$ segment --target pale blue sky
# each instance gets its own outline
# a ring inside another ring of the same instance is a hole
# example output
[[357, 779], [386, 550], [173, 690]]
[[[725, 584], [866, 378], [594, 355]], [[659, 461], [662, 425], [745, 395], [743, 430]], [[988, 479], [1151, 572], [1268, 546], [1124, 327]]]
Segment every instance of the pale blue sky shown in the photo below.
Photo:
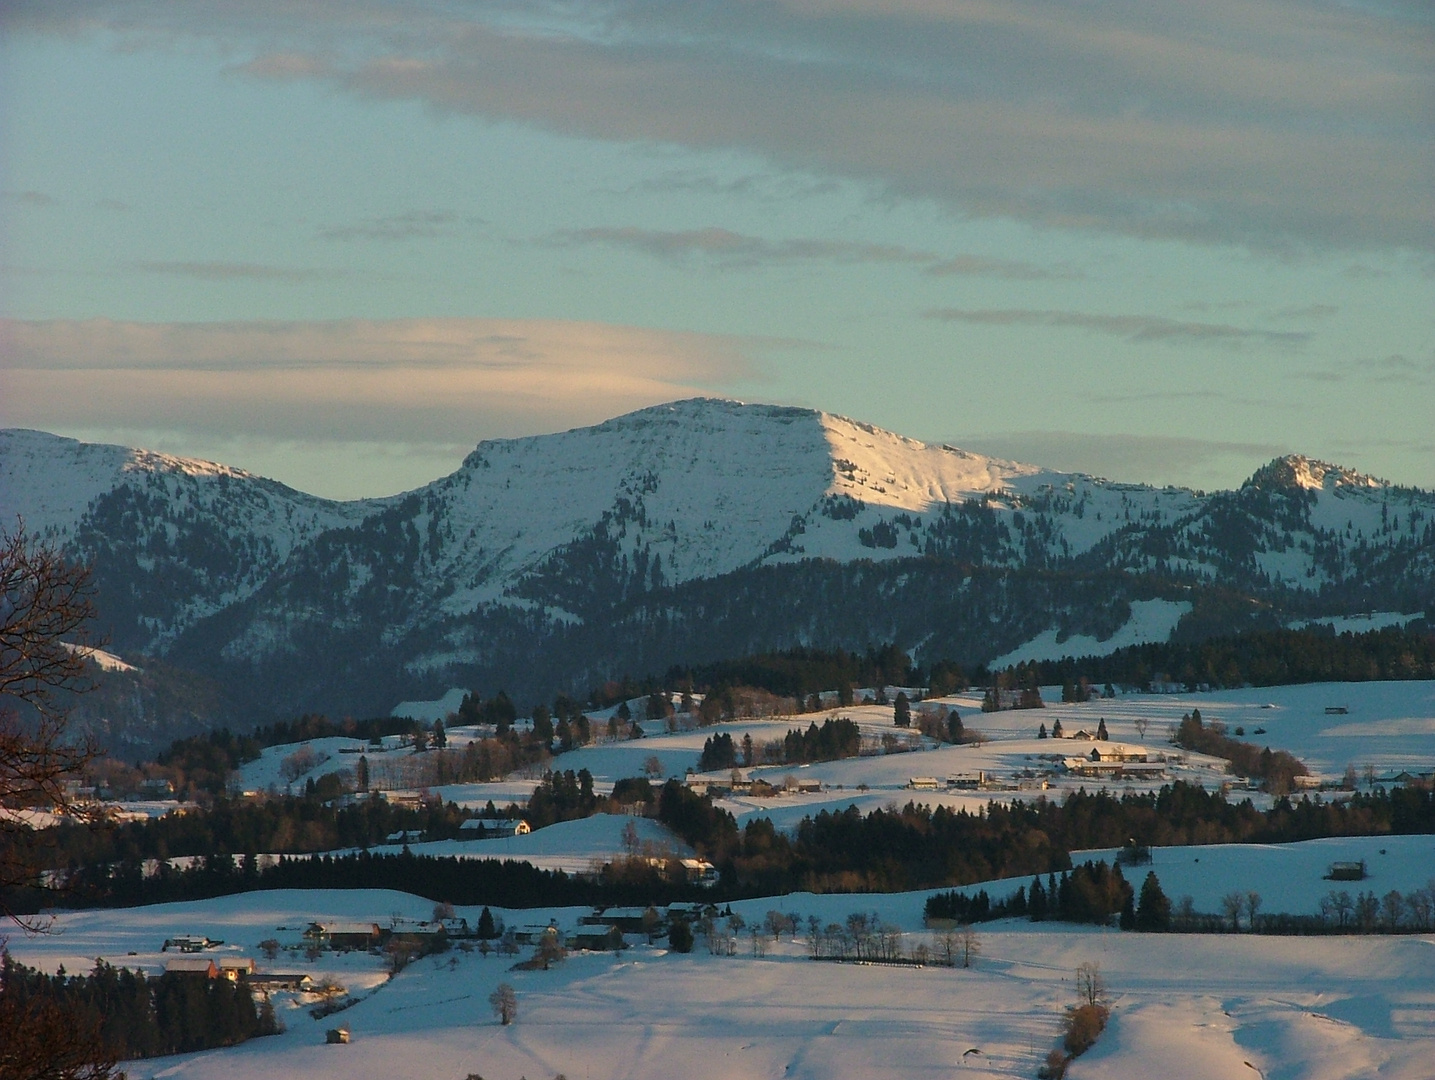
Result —
[[555, 430], [697, 392], [815, 406], [923, 438], [1124, 479], [1229, 487], [1277, 452], [1308, 452], [1404, 483], [1435, 484], [1435, 22], [1423, 3], [1344, 5], [1276, 0], [1088, 5], [918, 0], [685, 0], [681, 3], [254, 3], [17, 6], [5, 19], [0, 68], [0, 422], [219, 458], [327, 495], [385, 494], [446, 473], [479, 438]]

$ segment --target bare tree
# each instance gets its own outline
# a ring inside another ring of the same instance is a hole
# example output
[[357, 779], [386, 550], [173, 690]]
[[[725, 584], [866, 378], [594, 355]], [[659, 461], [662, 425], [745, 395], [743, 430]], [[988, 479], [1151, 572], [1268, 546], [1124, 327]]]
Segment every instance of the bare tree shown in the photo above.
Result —
[[956, 957], [959, 951], [959, 941], [958, 936], [954, 931], [948, 930], [941, 933], [937, 938], [937, 950], [942, 962], [948, 966], [954, 966]]
[[1134, 721], [1134, 725], [1140, 737], [1144, 740], [1145, 735], [1150, 723], [1149, 719], [1145, 717], [1137, 717]]
[[[56, 549], [32, 539], [20, 525], [14, 533], [0, 533], [0, 805], [83, 817], [68, 788], [99, 752], [91, 741], [74, 741], [67, 729], [67, 695], [91, 689], [85, 667], [91, 654], [85, 628], [95, 613], [90, 567], [65, 559]], [[36, 883], [40, 867], [31, 824], [23, 815], [10, 814], [0, 819], [0, 894]], [[29, 931], [43, 930], [46, 924], [0, 907], [0, 914]]]
[[1382, 920], [1387, 930], [1394, 932], [1401, 924], [1407, 908], [1405, 897], [1399, 892], [1395, 890], [1391, 890], [1382, 898], [1381, 905]]
[[1082, 1003], [1093, 1006], [1102, 1004], [1106, 998], [1107, 988], [1098, 962], [1087, 962], [1079, 965], [1076, 972], [1077, 992]]
[[752, 955], [755, 958], [765, 957], [767, 953], [767, 941], [762, 927], [755, 923], [749, 927]]
[[970, 968], [973, 960], [981, 953], [981, 944], [974, 928], [968, 924], [962, 924], [957, 929], [957, 949], [961, 957], [963, 968]]
[[517, 1002], [515, 990], [510, 984], [501, 983], [490, 995], [488, 1000], [494, 1014], [499, 1018], [501, 1025], [506, 1026], [512, 1023], [517, 1013]]
[[1248, 928], [1251, 932], [1255, 932], [1257, 923], [1257, 914], [1262, 902], [1261, 896], [1252, 889], [1245, 894], [1245, 906], [1247, 914]]
[[1239, 892], [1230, 892], [1223, 897], [1221, 902], [1223, 914], [1231, 920], [1231, 931], [1236, 933], [1239, 929], [1239, 918], [1245, 904], [1245, 897]]
[[780, 940], [781, 933], [787, 928], [787, 917], [781, 912], [774, 910], [770, 910], [766, 913], [764, 924], [767, 932], [771, 934], [774, 941]]

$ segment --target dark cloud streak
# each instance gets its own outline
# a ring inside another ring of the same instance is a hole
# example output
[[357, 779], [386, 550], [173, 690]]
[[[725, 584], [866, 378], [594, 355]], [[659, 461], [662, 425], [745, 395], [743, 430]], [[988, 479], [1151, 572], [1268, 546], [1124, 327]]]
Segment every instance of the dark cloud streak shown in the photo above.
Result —
[[846, 264], [904, 264], [920, 267], [925, 273], [938, 276], [981, 276], [1023, 281], [1080, 276], [1071, 270], [1050, 270], [1029, 263], [970, 255], [947, 257], [899, 245], [816, 238], [793, 238], [770, 240], [717, 227], [689, 230], [658, 230], [627, 226], [571, 230], [551, 235], [541, 242], [559, 247], [599, 244], [625, 249], [682, 264], [701, 259], [724, 266], [745, 268], [816, 261]]
[[1030, 326], [1076, 328], [1107, 334], [1135, 342], [1163, 342], [1239, 345], [1254, 342], [1270, 345], [1292, 347], [1305, 344], [1312, 335], [1299, 331], [1274, 331], [1240, 327], [1224, 324], [1177, 320], [1159, 316], [1098, 314], [1070, 311], [1011, 309], [978, 309], [940, 308], [923, 312], [924, 317], [938, 321], [997, 326]]

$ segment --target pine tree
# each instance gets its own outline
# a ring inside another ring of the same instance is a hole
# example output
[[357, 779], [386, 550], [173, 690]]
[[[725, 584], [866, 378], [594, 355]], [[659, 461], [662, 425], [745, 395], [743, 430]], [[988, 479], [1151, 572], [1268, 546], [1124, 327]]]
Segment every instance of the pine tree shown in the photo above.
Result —
[[1148, 932], [1161, 932], [1169, 930], [1171, 917], [1171, 905], [1161, 888], [1156, 874], [1152, 871], [1147, 874], [1142, 886], [1135, 921], [1135, 929]]
[[1060, 718], [1054, 721], [1051, 733], [1052, 738], [1063, 738], [1064, 735]]
[[1046, 726], [1044, 722], [1040, 724], [1037, 739], [1046, 739], [1048, 735]]
[[477, 928], [477, 934], [481, 939], [490, 940], [497, 936], [494, 919], [488, 906], [484, 906], [480, 915]]
[[1104, 718], [1100, 718], [1097, 733], [1097, 738], [1100, 740], [1105, 741], [1109, 739], [1108, 733]]
[[551, 719], [551, 714], [547, 707], [541, 704], [534, 708], [532, 715], [532, 728], [535, 739], [545, 744], [550, 743], [554, 735], [554, 726]]
[[898, 692], [894, 705], [894, 725], [903, 728], [909, 728], [911, 724], [911, 709], [909, 699], [904, 690]]
[[1028, 905], [1029, 913], [1031, 921], [1041, 921], [1045, 919], [1048, 909], [1047, 894], [1038, 875], [1033, 878], [1028, 894]]

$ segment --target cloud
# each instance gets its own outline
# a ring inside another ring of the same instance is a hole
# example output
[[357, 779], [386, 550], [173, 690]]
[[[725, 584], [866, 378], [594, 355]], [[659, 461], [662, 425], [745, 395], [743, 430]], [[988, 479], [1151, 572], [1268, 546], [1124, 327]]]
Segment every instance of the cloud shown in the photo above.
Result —
[[1084, 276], [1081, 272], [1070, 269], [1050, 269], [1025, 262], [964, 255], [944, 260], [927, 267], [926, 272], [935, 276], [977, 276], [1001, 278], [1018, 281], [1058, 279], [1077, 279]]
[[320, 79], [360, 97], [419, 101], [439, 110], [530, 124], [576, 137], [755, 153], [802, 174], [868, 181], [899, 195], [940, 200], [965, 215], [1291, 251], [1315, 248], [1435, 250], [1435, 184], [1430, 184], [1435, 136], [1435, 35], [1428, 5], [1412, 0], [1333, 5], [1321, 0], [1124, 0], [1074, 7], [1033, 0], [776, 0], [614, 0], [600, 7], [518, 0], [456, 6], [439, 0], [318, 0], [299, 9], [285, 0], [49, 4], [20, 0], [6, 13], [12, 27], [64, 33], [100, 25], [141, 46], [168, 47], [197, 36], [249, 56], [234, 69], [254, 79]]
[[790, 174], [765, 174], [751, 173], [736, 177], [722, 178], [704, 170], [673, 170], [637, 182], [625, 188], [623, 192], [691, 192], [708, 195], [733, 196], [769, 201], [797, 199], [838, 192], [842, 186], [833, 179], [819, 179]]
[[1325, 318], [1338, 313], [1339, 309], [1338, 305], [1320, 303], [1300, 306], [1289, 306], [1281, 308], [1274, 312], [1274, 317], [1285, 319], [1296, 319]]
[[1039, 464], [1059, 471], [1078, 472], [1125, 481], [1175, 485], [1212, 490], [1238, 486], [1258, 466], [1291, 450], [1278, 443], [1250, 442], [1225, 442], [1192, 438], [1130, 434], [1098, 434], [1042, 430], [969, 435], [953, 444], [985, 454]]
[[555, 246], [599, 244], [623, 248], [656, 257], [680, 262], [699, 257], [725, 265], [749, 267], [760, 264], [779, 264], [806, 261], [827, 261], [847, 263], [932, 263], [938, 256], [897, 245], [801, 238], [773, 241], [716, 227], [688, 230], [668, 231], [629, 227], [593, 228], [560, 232], [547, 238], [546, 242]]
[[343, 276], [347, 272], [336, 269], [304, 268], [288, 268], [248, 263], [203, 261], [150, 261], [133, 264], [135, 269], [146, 273], [186, 277], [204, 281], [219, 282], [244, 280], [304, 281], [330, 279]]
[[594, 323], [534, 320], [454, 319], [343, 320], [326, 322], [139, 323], [98, 319], [70, 321], [1, 321], [0, 424], [47, 428], [195, 431], [208, 437], [473, 442], [481, 437], [523, 434], [601, 420], [634, 408], [723, 389], [760, 376], [756, 355], [781, 343]]
[[36, 190], [21, 190], [19, 191], [7, 191], [3, 194], [5, 199], [22, 205], [40, 208], [47, 208], [57, 205], [57, 201], [47, 193]]
[[777, 265], [814, 261], [854, 264], [904, 264], [920, 266], [925, 273], [941, 276], [967, 275], [1026, 280], [1080, 276], [1070, 270], [1051, 270], [1028, 263], [965, 254], [949, 258], [899, 245], [813, 238], [770, 240], [717, 227], [689, 230], [658, 230], [629, 226], [592, 228], [560, 232], [547, 237], [544, 242], [557, 247], [599, 244], [626, 249], [677, 263], [689, 263], [699, 259], [722, 266], [748, 268], [761, 265]]
[[1207, 343], [1239, 346], [1253, 341], [1270, 345], [1295, 346], [1304, 344], [1312, 336], [1308, 332], [1263, 330], [1216, 323], [1196, 322], [1141, 315], [1111, 315], [1066, 311], [1014, 309], [976, 309], [940, 308], [923, 312], [924, 317], [940, 321], [969, 323], [977, 325], [1071, 327], [1103, 333], [1137, 342], [1164, 341], [1179, 343]]
[[1435, 356], [1420, 358], [1397, 353], [1377, 358], [1361, 358], [1335, 366], [1298, 372], [1295, 377], [1309, 381], [1329, 383], [1339, 383], [1352, 380], [1364, 383], [1379, 383], [1420, 385], [1435, 381]]
[[414, 211], [368, 219], [348, 225], [326, 227], [318, 231], [317, 236], [322, 239], [331, 240], [373, 239], [391, 241], [452, 235], [458, 216], [450, 211]]

